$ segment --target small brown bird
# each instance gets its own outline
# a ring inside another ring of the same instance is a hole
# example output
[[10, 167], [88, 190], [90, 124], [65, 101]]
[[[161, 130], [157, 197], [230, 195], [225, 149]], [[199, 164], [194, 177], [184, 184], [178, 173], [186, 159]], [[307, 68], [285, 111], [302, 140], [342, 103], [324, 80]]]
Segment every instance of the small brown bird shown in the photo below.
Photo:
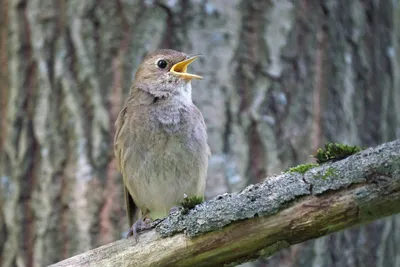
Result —
[[[165, 217], [169, 214], [170, 209], [179, 205], [185, 196], [204, 196], [206, 176], [210, 151], [207, 142], [206, 126], [202, 115], [197, 107], [192, 103], [191, 90], [191, 79], [201, 79], [201, 76], [187, 73], [187, 66], [195, 60], [198, 56], [188, 56], [184, 53], [172, 50], [160, 50], [148, 55], [140, 65], [137, 71], [127, 100], [116, 121], [116, 133], [114, 141], [114, 151], [117, 159], [118, 169], [122, 174], [123, 178], [127, 213], [131, 229], [129, 235], [133, 233], [136, 237], [138, 227], [149, 219], [153, 220]], [[137, 206], [140, 210], [140, 219], [132, 225]]]

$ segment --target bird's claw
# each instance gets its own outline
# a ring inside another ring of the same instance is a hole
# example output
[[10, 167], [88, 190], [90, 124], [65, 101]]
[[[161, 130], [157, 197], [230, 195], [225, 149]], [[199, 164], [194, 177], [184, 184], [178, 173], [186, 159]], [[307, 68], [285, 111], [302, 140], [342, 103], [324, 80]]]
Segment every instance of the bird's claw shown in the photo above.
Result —
[[178, 206], [174, 206], [176, 207], [172, 207], [169, 211], [169, 214], [171, 214], [175, 212], [180, 210], [180, 207]]
[[126, 238], [132, 237], [133, 235], [135, 239], [137, 243], [138, 241], [138, 233], [141, 231], [146, 230], [150, 228], [152, 221], [148, 218], [144, 218], [146, 219], [140, 219], [135, 222], [129, 230]]

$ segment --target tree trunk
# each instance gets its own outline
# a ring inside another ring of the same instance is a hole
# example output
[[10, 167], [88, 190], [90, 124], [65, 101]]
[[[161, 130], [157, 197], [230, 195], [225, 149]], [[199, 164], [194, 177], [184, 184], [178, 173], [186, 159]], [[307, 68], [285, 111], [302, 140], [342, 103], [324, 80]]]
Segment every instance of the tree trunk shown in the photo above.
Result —
[[[127, 228], [120, 175], [116, 171], [112, 145], [115, 119], [128, 92], [135, 70], [145, 54], [157, 48], [171, 48], [189, 53], [202, 53], [205, 57], [193, 66], [194, 71], [204, 76], [205, 80], [193, 82], [193, 99], [203, 113], [207, 124], [211, 151], [207, 196], [211, 197], [227, 191], [235, 191], [294, 165], [312, 160], [310, 155], [327, 141], [369, 146], [400, 138], [400, 4], [398, 0], [314, 0], [211, 0], [207, 1], [183, 0], [111, 0], [60, 1], [46, 0], [0, 0], [0, 163], [0, 266], [44, 266], [121, 238]], [[400, 217], [396, 216], [369, 225], [291, 247], [283, 252], [256, 264], [277, 266], [400, 266]]]

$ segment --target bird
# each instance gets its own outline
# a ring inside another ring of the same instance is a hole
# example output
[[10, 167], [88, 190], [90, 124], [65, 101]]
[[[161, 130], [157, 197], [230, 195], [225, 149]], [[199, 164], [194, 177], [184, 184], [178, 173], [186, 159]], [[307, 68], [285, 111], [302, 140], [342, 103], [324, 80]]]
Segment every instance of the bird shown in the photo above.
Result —
[[[204, 197], [208, 164], [210, 149], [207, 142], [207, 131], [205, 122], [201, 112], [192, 101], [192, 91], [191, 80], [203, 78], [199, 75], [188, 73], [187, 68], [199, 55], [190, 56], [185, 53], [168, 49], [163, 49], [148, 54], [140, 64], [137, 70], [128, 96], [115, 122], [116, 130], [114, 141], [114, 153], [116, 158], [118, 171], [122, 174], [127, 215], [130, 229], [127, 236], [137, 236], [137, 232], [148, 223], [168, 216], [171, 210], [177, 208], [182, 200], [186, 197]], [[135, 216], [140, 218], [134, 223]]]

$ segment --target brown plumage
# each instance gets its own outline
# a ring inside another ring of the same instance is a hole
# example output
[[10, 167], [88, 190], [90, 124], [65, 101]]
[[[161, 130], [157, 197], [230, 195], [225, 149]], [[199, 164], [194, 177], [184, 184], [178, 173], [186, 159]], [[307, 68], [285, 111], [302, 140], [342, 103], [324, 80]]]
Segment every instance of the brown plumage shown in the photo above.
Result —
[[159, 50], [147, 56], [139, 67], [128, 98], [116, 121], [116, 133], [114, 143], [114, 151], [117, 159], [118, 169], [122, 174], [129, 222], [132, 226], [136, 205], [140, 210], [141, 219], [149, 218], [153, 220], [167, 216], [171, 208], [179, 205], [185, 194], [189, 196], [204, 196], [205, 182], [208, 164], [209, 150], [205, 123], [202, 115], [191, 99], [191, 79], [202, 77], [186, 72], [187, 66], [197, 57], [188, 57], [183, 53], [171, 50]]

